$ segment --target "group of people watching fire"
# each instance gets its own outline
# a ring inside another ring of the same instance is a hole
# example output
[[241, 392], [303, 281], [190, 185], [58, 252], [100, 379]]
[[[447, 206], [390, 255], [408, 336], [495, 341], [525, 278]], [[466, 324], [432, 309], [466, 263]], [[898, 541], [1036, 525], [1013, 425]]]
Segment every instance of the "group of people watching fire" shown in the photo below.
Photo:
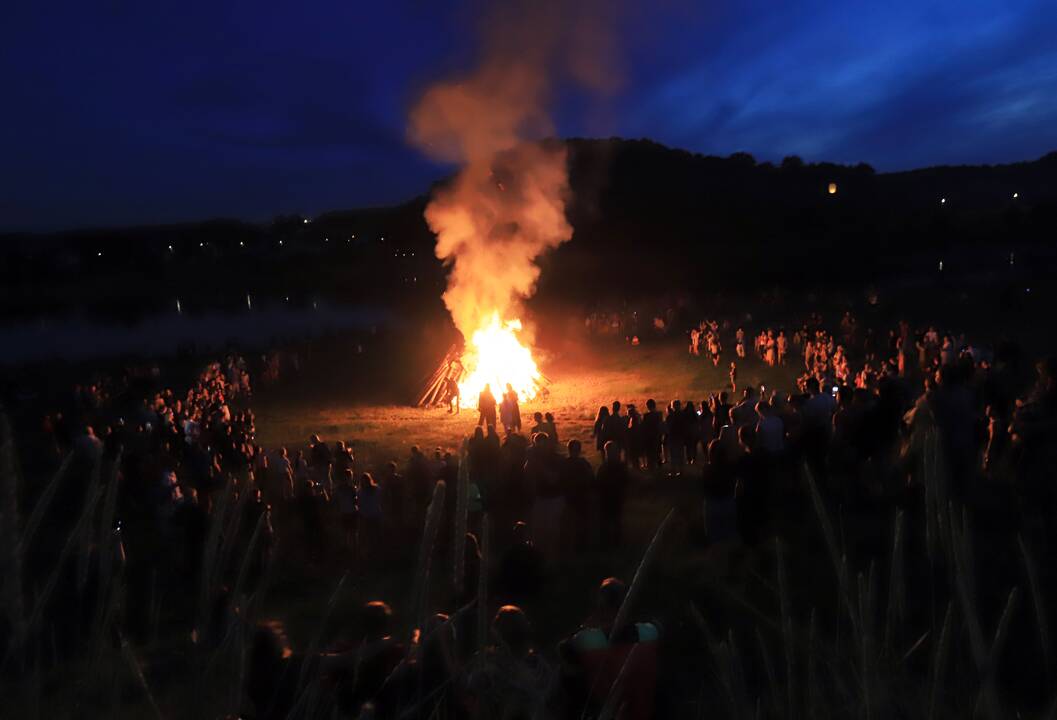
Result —
[[[1023, 526], [1045, 527], [1057, 503], [1051, 484], [1057, 464], [1057, 359], [1039, 362], [1031, 378], [1015, 344], [985, 348], [931, 327], [915, 331], [905, 322], [886, 333], [860, 328], [849, 312], [832, 332], [815, 316], [793, 331], [763, 328], [752, 349], [766, 365], [804, 363], [795, 391], [737, 386], [734, 362], [729, 385], [698, 399], [615, 401], [599, 409], [589, 437], [565, 439], [554, 413], [538, 411], [523, 425], [517, 394], [509, 387], [481, 396], [472, 435], [428, 452], [413, 446], [405, 461], [365, 462], [350, 442], [328, 442], [314, 434], [305, 448], [263, 448], [257, 443], [247, 363], [235, 355], [208, 365], [184, 393], [168, 388], [144, 394], [133, 415], [123, 414], [108, 381], [76, 388], [77, 420], [56, 413], [45, 420], [43, 436], [54, 458], [70, 455], [46, 534], [28, 552], [30, 575], [43, 582], [89, 500], [90, 476], [115, 483], [114, 524], [128, 596], [120, 623], [134, 639], [148, 636], [159, 593], [169, 602], [168, 622], [194, 629], [200, 642], [221, 642], [274, 571], [276, 540], [283, 537], [287, 552], [321, 566], [337, 561], [370, 578], [419, 539], [438, 480], [449, 489], [436, 537], [440, 554], [454, 552], [455, 488], [466, 483], [464, 582], [418, 617], [397, 618], [386, 600], [368, 602], [354, 628], [325, 637], [319, 649], [293, 651], [275, 627], [256, 628], [244, 687], [255, 718], [285, 718], [297, 702], [297, 680], [310, 673], [344, 716], [355, 717], [369, 707], [376, 717], [473, 717], [596, 716], [633, 647], [635, 670], [622, 689], [627, 718], [663, 715], [657, 668], [664, 640], [657, 622], [627, 620], [614, 627], [627, 587], [616, 577], [601, 582], [591, 616], [554, 650], [537, 647], [526, 602], [539, 596], [554, 568], [587, 549], [612, 551], [625, 543], [625, 507], [644, 484], [678, 478], [692, 481], [706, 501], [683, 513], [687, 526], [699, 526], [709, 546], [735, 542], [751, 550], [771, 534], [789, 496], [804, 492], [800, 479], [806, 466], [826, 497], [861, 506], [889, 502], [913, 508], [926, 481], [918, 462], [926, 437], [938, 438], [950, 495], [971, 504], [985, 486], [1002, 485], [1018, 497]], [[707, 321], [691, 331], [691, 354], [718, 355], [731, 324]], [[482, 572], [489, 592], [488, 627], [479, 627], [475, 605]], [[61, 637], [77, 637], [76, 613], [60, 607], [54, 615]], [[482, 565], [481, 534], [486, 513], [490, 521], [490, 563]], [[733, 329], [736, 360], [747, 358], [745, 328]], [[70, 584], [68, 603], [81, 597]]]

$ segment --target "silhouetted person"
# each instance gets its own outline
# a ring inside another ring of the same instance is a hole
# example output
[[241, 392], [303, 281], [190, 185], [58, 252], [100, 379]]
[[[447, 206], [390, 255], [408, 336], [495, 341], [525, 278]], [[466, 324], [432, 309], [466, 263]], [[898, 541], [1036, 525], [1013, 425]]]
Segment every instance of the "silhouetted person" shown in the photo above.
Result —
[[607, 440], [607, 430], [609, 423], [610, 412], [608, 406], [601, 406], [598, 411], [592, 430], [592, 437], [595, 439], [596, 449], [604, 459], [604, 446]]
[[647, 469], [657, 469], [661, 463], [661, 450], [664, 431], [664, 422], [661, 413], [657, 410], [655, 400], [651, 398], [646, 401], [646, 413], [642, 416], [641, 433], [642, 448]]
[[591, 490], [594, 483], [594, 472], [589, 462], [582, 455], [581, 441], [573, 439], [567, 444], [568, 456], [562, 460], [559, 476], [559, 485], [565, 497], [567, 516], [565, 526], [570, 529], [576, 549], [582, 551], [587, 547], [590, 518], [590, 500]]
[[605, 459], [597, 472], [596, 485], [598, 497], [600, 541], [603, 548], [611, 549], [620, 545], [622, 540], [622, 516], [626, 492], [630, 481], [628, 468], [621, 458], [619, 445], [609, 440], [604, 447]]
[[[651, 622], [627, 622], [619, 628], [613, 626], [627, 593], [627, 587], [621, 580], [612, 577], [604, 579], [599, 588], [595, 611], [575, 634], [560, 643], [558, 649], [562, 665], [561, 678], [567, 703], [567, 717], [596, 717], [612, 692], [620, 693], [617, 703], [622, 718], [645, 720], [654, 717], [654, 701], [657, 679], [657, 657], [659, 628]], [[622, 669], [624, 677], [622, 686], [613, 688]], [[625, 671], [625, 663], [631, 663]]]
[[503, 395], [500, 410], [500, 420], [506, 433], [517, 432], [522, 428], [518, 395], [509, 382], [506, 386], [506, 391]]
[[478, 425], [489, 426], [496, 426], [496, 415], [497, 403], [488, 383], [486, 384], [480, 394], [478, 404], [479, 415]]
[[526, 523], [519, 521], [514, 524], [512, 534], [512, 544], [503, 554], [500, 564], [498, 578], [498, 587], [500, 598], [514, 602], [522, 602], [534, 596], [540, 591], [544, 577], [544, 558], [531, 539], [529, 529]]

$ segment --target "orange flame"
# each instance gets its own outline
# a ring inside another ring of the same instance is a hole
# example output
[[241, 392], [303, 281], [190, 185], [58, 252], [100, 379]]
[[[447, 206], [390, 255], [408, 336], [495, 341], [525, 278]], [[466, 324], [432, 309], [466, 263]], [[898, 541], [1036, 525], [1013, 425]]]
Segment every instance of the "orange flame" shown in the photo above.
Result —
[[492, 313], [491, 318], [474, 331], [462, 358], [465, 373], [459, 385], [462, 406], [470, 408], [476, 407], [480, 393], [487, 384], [498, 401], [506, 390], [506, 385], [510, 383], [521, 403], [535, 398], [540, 390], [542, 378], [530, 350], [517, 337], [523, 326], [518, 318], [502, 322], [497, 311]]

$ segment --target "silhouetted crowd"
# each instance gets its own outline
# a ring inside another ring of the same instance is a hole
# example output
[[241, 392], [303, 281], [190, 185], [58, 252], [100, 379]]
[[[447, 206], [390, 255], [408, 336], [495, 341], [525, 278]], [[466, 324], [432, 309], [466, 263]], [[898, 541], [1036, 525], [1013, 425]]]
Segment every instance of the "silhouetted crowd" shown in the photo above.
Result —
[[[1014, 499], [1020, 528], [1051, 543], [1057, 449], [1057, 359], [1041, 361], [1031, 373], [1014, 343], [985, 348], [932, 328], [915, 331], [905, 322], [885, 335], [861, 328], [849, 312], [831, 333], [816, 316], [792, 332], [763, 328], [752, 349], [768, 365], [804, 364], [795, 392], [739, 385], [731, 362], [729, 387], [697, 399], [600, 406], [589, 438], [565, 440], [554, 414], [537, 411], [524, 428], [517, 396], [510, 388], [497, 399], [487, 387], [478, 400], [478, 426], [455, 450], [413, 448], [402, 466], [390, 461], [370, 471], [356, 456], [354, 444], [312, 436], [306, 449], [266, 449], [257, 444], [247, 364], [235, 355], [207, 366], [184, 393], [168, 388], [143, 397], [133, 414], [118, 416], [107, 382], [76, 388], [79, 425], [57, 414], [46, 417], [43, 430], [57, 457], [71, 458], [59, 474], [45, 523], [28, 552], [28, 578], [39, 586], [59, 572], [52, 616], [61, 636], [75, 646], [87, 618], [99, 615], [103, 594], [88, 592], [64, 545], [67, 537], [83, 534], [90, 577], [104, 582], [104, 565], [123, 578], [127, 588], [118, 625], [141, 641], [157, 633], [159, 597], [165, 596], [170, 620], [193, 632], [197, 644], [221, 644], [272, 579], [278, 524], [291, 529], [293, 546], [309, 564], [338, 558], [363, 575], [404, 560], [433, 521], [438, 557], [462, 557], [460, 579], [440, 593], [421, 587], [410, 616], [395, 619], [390, 599], [366, 603], [355, 629], [326, 635], [318, 648], [293, 652], [278, 625], [255, 627], [245, 688], [255, 718], [287, 718], [310, 682], [346, 717], [601, 717], [618, 696], [623, 718], [648, 718], [664, 714], [657, 669], [663, 640], [660, 624], [620, 612], [629, 588], [616, 577], [600, 582], [593, 614], [553, 652], [539, 652], [525, 604], [544, 588], [550, 570], [584, 550], [612, 551], [625, 543], [626, 504], [642, 484], [690, 479], [704, 500], [683, 516], [709, 546], [736, 543], [751, 549], [773, 534], [809, 476], [827, 502], [861, 508], [902, 507], [913, 514], [931, 493], [981, 507], [998, 491]], [[729, 325], [707, 320], [691, 331], [690, 353], [718, 359]], [[745, 328], [733, 333], [736, 360], [747, 357]], [[430, 510], [438, 480], [447, 487], [443, 511]], [[103, 518], [95, 536], [84, 529], [99, 511]], [[481, 560], [486, 516], [490, 556]]]

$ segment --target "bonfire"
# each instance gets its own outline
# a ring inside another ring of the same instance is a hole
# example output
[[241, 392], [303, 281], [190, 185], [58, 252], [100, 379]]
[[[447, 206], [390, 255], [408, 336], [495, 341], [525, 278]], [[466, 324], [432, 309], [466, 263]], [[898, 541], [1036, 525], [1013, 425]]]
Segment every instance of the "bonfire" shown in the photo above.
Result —
[[479, 396], [485, 386], [489, 385], [498, 400], [510, 384], [521, 402], [535, 399], [542, 386], [543, 380], [530, 349], [518, 339], [523, 326], [518, 318], [502, 321], [498, 312], [494, 312], [489, 320], [474, 332], [468, 342], [461, 359], [464, 372], [459, 384], [462, 407], [475, 407]]

